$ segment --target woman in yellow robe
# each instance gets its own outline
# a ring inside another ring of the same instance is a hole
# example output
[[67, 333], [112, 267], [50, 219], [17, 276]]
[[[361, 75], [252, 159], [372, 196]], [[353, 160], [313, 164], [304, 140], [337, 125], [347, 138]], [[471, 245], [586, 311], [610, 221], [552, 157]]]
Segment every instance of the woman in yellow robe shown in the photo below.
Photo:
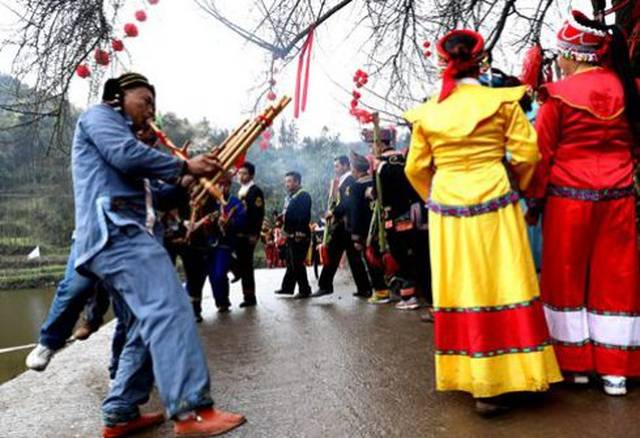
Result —
[[[485, 54], [481, 35], [471, 31], [460, 30], [449, 33], [438, 42], [438, 52], [442, 64], [446, 63], [441, 95], [407, 112], [404, 117], [413, 125], [411, 144], [405, 171], [411, 183], [429, 207], [430, 250], [433, 278], [436, 356], [436, 390], [459, 390], [471, 393], [476, 399], [476, 409], [483, 414], [496, 413], [500, 408], [493, 397], [510, 392], [548, 390], [549, 384], [562, 379], [549, 338], [540, 301], [536, 273], [529, 247], [523, 215], [517, 203], [521, 191], [527, 187], [539, 157], [536, 133], [518, 104], [525, 92], [524, 87], [494, 89], [482, 86], [476, 79]], [[509, 151], [509, 161], [504, 160]]]

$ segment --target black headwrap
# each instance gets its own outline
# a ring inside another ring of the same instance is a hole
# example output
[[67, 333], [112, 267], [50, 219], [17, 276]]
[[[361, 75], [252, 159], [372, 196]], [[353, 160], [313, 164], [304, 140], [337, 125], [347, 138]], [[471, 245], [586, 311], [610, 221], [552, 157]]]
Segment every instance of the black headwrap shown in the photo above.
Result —
[[126, 73], [117, 78], [112, 78], [106, 81], [103, 90], [102, 100], [105, 102], [109, 102], [115, 104], [115, 106], [121, 106], [121, 98], [124, 91], [131, 89], [142, 87], [149, 89], [155, 98], [155, 88], [150, 83], [146, 77], [137, 73]]
[[356, 170], [360, 172], [366, 172], [369, 170], [370, 166], [369, 162], [366, 157], [354, 151], [350, 151], [350, 156], [351, 166]]

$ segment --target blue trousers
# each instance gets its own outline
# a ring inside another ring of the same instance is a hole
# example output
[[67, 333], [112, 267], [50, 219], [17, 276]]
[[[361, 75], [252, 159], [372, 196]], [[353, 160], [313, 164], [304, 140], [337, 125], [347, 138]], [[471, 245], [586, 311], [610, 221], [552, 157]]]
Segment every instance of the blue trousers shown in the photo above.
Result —
[[195, 314], [200, 314], [201, 310], [202, 291], [206, 277], [208, 276], [212, 289], [215, 302], [218, 308], [230, 306], [229, 293], [229, 285], [228, 274], [230, 267], [232, 256], [231, 248], [217, 247], [209, 253], [201, 257], [202, 269], [190, 269], [194, 272], [187, 279], [187, 289], [192, 301]]
[[67, 263], [64, 277], [58, 286], [46, 320], [41, 328], [39, 343], [53, 350], [57, 350], [63, 347], [70, 336], [77, 321], [87, 301], [93, 296], [96, 286], [96, 281], [80, 274], [75, 271], [75, 244], [72, 240], [70, 252]]
[[229, 307], [231, 303], [229, 299], [229, 286], [228, 273], [230, 268], [231, 258], [231, 249], [225, 248], [216, 248], [206, 260], [206, 265], [207, 271], [211, 284], [215, 302], [217, 307]]
[[[95, 280], [80, 274], [75, 270], [75, 245], [73, 241], [67, 263], [64, 276], [57, 289], [46, 320], [41, 328], [39, 343], [51, 349], [56, 350], [62, 348], [70, 336], [84, 307], [88, 322], [98, 328], [102, 323], [102, 318], [109, 305], [108, 296], [104, 296], [105, 291], [100, 288]], [[118, 367], [119, 357], [126, 340], [126, 328], [123, 320], [118, 318], [112, 342], [112, 355], [109, 370], [110, 379], [114, 378]]]
[[114, 384], [103, 404], [104, 421], [108, 425], [136, 418], [139, 414], [138, 406], [146, 402], [155, 379], [160, 396], [170, 416], [213, 404], [210, 394], [210, 382], [206, 358], [199, 339], [189, 302], [167, 253], [157, 240], [137, 226], [118, 227], [109, 223], [109, 243], [83, 267], [102, 281], [117, 302], [118, 318], [122, 318], [127, 328], [126, 344], [121, 354]]
[[109, 377], [112, 381], [115, 379], [119, 365], [120, 357], [121, 355], [127, 340], [127, 334], [129, 330], [127, 324], [131, 321], [131, 317], [125, 304], [121, 300], [115, 297], [112, 300], [113, 311], [116, 316], [117, 320], [113, 335], [111, 348], [112, 354], [109, 369]]

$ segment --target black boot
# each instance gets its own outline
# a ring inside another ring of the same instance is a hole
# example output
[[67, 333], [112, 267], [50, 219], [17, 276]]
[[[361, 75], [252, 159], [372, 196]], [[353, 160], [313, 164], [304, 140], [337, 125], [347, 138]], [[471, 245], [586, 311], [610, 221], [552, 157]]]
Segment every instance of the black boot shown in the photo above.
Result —
[[319, 289], [312, 294], [311, 295], [312, 298], [325, 296], [328, 295], [333, 294], [333, 290], [331, 290], [319, 288]]
[[245, 292], [244, 294], [244, 298], [243, 302], [239, 305], [240, 308], [253, 307], [257, 305], [257, 301], [254, 292]]
[[493, 397], [489, 398], [475, 398], [475, 409], [477, 414], [483, 417], [488, 418], [494, 417], [500, 415], [507, 413], [511, 408], [503, 402], [497, 397]]

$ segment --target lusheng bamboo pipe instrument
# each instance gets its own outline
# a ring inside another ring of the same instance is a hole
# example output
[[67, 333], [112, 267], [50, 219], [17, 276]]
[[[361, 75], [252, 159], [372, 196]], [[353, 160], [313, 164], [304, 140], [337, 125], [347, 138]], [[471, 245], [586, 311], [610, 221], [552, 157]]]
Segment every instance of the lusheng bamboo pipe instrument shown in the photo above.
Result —
[[[153, 121], [149, 120], [147, 123], [149, 127], [155, 134], [162, 145], [168, 149], [172, 155], [185, 161], [189, 160], [188, 149], [190, 142], [186, 142], [182, 148], [177, 147], [171, 140]], [[226, 205], [226, 201], [215, 185], [207, 188], [209, 193], [224, 205]], [[207, 184], [207, 180], [204, 178], [200, 178], [200, 184]]]
[[150, 119], [147, 123], [158, 139], [171, 153], [173, 155], [185, 161], [189, 159], [188, 152], [189, 142], [185, 143], [185, 144], [182, 148], [178, 148], [160, 128]]
[[201, 179], [199, 185], [194, 190], [192, 197], [192, 213], [197, 211], [204, 203], [211, 187], [214, 187], [224, 173], [231, 169], [239, 158], [246, 153], [256, 140], [267, 128], [271, 126], [274, 120], [284, 109], [291, 101], [291, 97], [285, 96], [274, 106], [270, 106], [260, 115], [251, 121], [246, 121], [237, 129], [219, 146], [214, 149], [221, 164], [222, 171], [210, 179]]

